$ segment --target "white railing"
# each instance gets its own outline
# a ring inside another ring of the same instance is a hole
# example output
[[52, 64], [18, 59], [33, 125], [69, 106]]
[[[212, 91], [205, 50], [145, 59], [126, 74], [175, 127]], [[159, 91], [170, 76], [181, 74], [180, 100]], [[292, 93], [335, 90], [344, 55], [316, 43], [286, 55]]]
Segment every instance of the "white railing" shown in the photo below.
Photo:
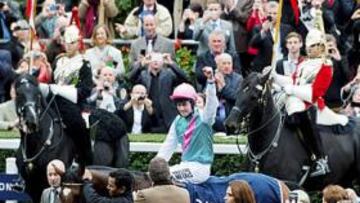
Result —
[[[158, 152], [159, 149], [162, 143], [137, 142], [130, 142], [130, 151], [133, 152]], [[239, 151], [237, 145], [233, 144], [214, 144], [214, 153], [217, 154], [239, 154]], [[20, 141], [19, 139], [0, 139], [0, 149], [4, 149], [13, 150], [18, 148]], [[244, 154], [246, 151], [246, 146], [244, 145], [240, 145], [241, 150]], [[176, 151], [179, 152], [181, 151], [180, 147], [178, 147]]]

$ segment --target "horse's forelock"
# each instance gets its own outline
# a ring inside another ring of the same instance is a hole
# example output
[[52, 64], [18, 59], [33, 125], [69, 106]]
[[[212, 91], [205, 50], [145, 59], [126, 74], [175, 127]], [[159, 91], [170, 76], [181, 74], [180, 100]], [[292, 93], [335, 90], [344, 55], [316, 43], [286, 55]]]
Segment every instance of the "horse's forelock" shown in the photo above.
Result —
[[26, 83], [30, 84], [34, 86], [38, 86], [38, 82], [35, 77], [29, 74], [20, 74], [22, 75], [18, 75], [15, 80], [15, 88], [17, 88], [23, 84], [27, 84]]

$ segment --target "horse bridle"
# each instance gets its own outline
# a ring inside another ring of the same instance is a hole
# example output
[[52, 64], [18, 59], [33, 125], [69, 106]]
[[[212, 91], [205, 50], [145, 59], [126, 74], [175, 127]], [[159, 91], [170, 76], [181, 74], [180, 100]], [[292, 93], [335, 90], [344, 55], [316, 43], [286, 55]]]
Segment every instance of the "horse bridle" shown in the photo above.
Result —
[[[276, 133], [274, 137], [270, 143], [264, 150], [257, 154], [254, 153], [249, 144], [250, 143], [247, 143], [248, 153], [247, 153], [249, 158], [251, 162], [255, 164], [255, 172], [259, 173], [259, 165], [260, 161], [273, 147], [277, 147], [280, 136], [280, 131], [283, 125], [283, 120], [281, 114], [280, 108], [276, 108], [277, 112], [268, 120], [262, 125], [259, 127], [249, 132], [248, 131], [248, 125], [249, 121], [250, 113], [242, 118], [241, 123], [241, 129], [245, 129], [243, 130], [242, 130], [241, 134], [246, 133], [248, 137], [249, 136], [261, 130], [271, 123], [278, 115], [280, 116], [279, 123], [277, 127]], [[264, 87], [260, 85], [256, 85], [257, 89], [262, 91], [261, 97], [257, 100], [257, 103], [261, 104], [262, 106], [266, 105], [265, 93], [266, 93], [269, 84], [266, 81], [265, 88]], [[238, 112], [241, 112], [240, 108], [234, 105], [233, 110], [234, 110]], [[241, 153], [241, 150], [238, 145], [238, 147]]]
[[[26, 139], [23, 144], [22, 146], [21, 144], [21, 151], [24, 163], [28, 164], [29, 168], [32, 169], [33, 167], [32, 162], [38, 158], [45, 150], [46, 149], [51, 147], [52, 141], [54, 134], [54, 123], [58, 119], [54, 119], [50, 113], [50, 116], [52, 119], [50, 124], [49, 133], [45, 141], [38, 152], [33, 156], [30, 158], [27, 157], [26, 152]], [[48, 114], [48, 110], [49, 110], [52, 103], [56, 104], [55, 105], [56, 113], [61, 127], [62, 125], [61, 115], [56, 102], [55, 101], [54, 103], [56, 94], [53, 94], [50, 101], [46, 106], [44, 111], [40, 113], [39, 119], [39, 123], [43, 120], [44, 116], [44, 115]], [[19, 117], [20, 123], [23, 116], [23, 112], [25, 108], [30, 106], [35, 108], [37, 103], [33, 102], [29, 102], [29, 101], [22, 106], [18, 112], [21, 116]], [[54, 145], [50, 148], [55, 148], [62, 140], [64, 135], [63, 134], [63, 129], [64, 128], [60, 127], [60, 133], [61, 133], [59, 141]], [[29, 81], [25, 80], [24, 82], [24, 80], [20, 83], [29, 84]], [[23, 132], [25, 133], [25, 139], [28, 137], [27, 132]], [[37, 113], [35, 112], [37, 116], [39, 112]]]

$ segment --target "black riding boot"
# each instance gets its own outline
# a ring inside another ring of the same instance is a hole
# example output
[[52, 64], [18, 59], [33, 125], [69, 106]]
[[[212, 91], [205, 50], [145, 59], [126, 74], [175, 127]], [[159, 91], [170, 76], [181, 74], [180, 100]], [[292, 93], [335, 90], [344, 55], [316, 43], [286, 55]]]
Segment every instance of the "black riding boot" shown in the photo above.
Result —
[[327, 163], [327, 158], [325, 155], [320, 134], [316, 128], [316, 109], [313, 107], [308, 110], [303, 112], [297, 113], [297, 115], [300, 121], [300, 123], [299, 127], [304, 137], [304, 139], [307, 144], [311, 149], [311, 153], [313, 153], [313, 154], [311, 158], [314, 162], [316, 159], [316, 165], [315, 170], [309, 175], [312, 177], [317, 176], [324, 175], [329, 172], [330, 172], [329, 167]]
[[61, 98], [61, 100], [59, 109], [61, 113], [63, 121], [66, 127], [65, 129], [72, 139], [74, 143], [77, 155], [76, 160], [78, 164], [82, 166], [91, 165], [93, 158], [91, 142], [88, 130], [87, 130], [85, 122], [81, 115], [81, 110], [77, 105], [70, 102], [66, 100]]

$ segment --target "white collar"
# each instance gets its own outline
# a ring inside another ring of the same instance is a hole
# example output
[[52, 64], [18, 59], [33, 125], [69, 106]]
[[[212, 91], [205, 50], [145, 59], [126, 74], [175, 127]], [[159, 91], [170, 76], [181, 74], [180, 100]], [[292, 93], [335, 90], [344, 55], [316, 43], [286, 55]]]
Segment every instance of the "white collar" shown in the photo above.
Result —
[[144, 4], [143, 8], [143, 11], [154, 11], [155, 5], [154, 3], [154, 5], [150, 7], [150, 8], [145, 6]]

